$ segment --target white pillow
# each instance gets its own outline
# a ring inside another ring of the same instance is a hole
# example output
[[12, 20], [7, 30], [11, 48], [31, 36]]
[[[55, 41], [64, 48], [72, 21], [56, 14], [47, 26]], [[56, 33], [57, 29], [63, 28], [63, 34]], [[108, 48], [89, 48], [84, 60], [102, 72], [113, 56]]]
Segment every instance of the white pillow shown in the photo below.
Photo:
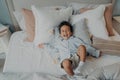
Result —
[[99, 7], [97, 6], [101, 4], [97, 4], [85, 3], [77, 3], [73, 2], [73, 3], [68, 4], [68, 6], [72, 7], [74, 11], [74, 14], [80, 13], [79, 12], [81, 8], [92, 8]]
[[[99, 6], [100, 5], [102, 5], [100, 4], [90, 3], [77, 3], [73, 2], [73, 3], [68, 4], [68, 6], [72, 7], [74, 11], [74, 14], [79, 14], [80, 13], [80, 9], [83, 8], [95, 8]], [[101, 4], [104, 5], [106, 6], [111, 3], [105, 3], [107, 4]]]
[[50, 10], [46, 9], [48, 10], [34, 6], [32, 6], [32, 10], [35, 17], [35, 35], [34, 42], [36, 46], [41, 43], [48, 43], [52, 38], [53, 40], [53, 36], [54, 37], [52, 32], [56, 26], [58, 26], [59, 23], [63, 21], [68, 21], [70, 16], [72, 15], [72, 8], [70, 7], [64, 9], [56, 10]]
[[[26, 31], [25, 22], [24, 17], [21, 11], [14, 11], [13, 13], [15, 17], [20, 28], [24, 31]], [[66, 7], [64, 6], [53, 6], [49, 7], [43, 7], [43, 9], [51, 10], [55, 10], [64, 9]]]
[[[91, 44], [89, 32], [87, 26], [85, 22], [85, 19], [83, 18], [78, 21], [79, 22], [73, 23], [71, 22], [73, 26], [74, 34], [73, 35], [77, 37], [82, 39], [85, 43], [90, 44]], [[74, 21], [73, 19], [72, 21]]]
[[14, 11], [13, 13], [15, 17], [20, 28], [24, 31], [26, 30], [25, 26], [25, 22], [24, 17], [20, 11]]
[[87, 25], [89, 30], [91, 34], [97, 37], [105, 39], [108, 39], [108, 34], [107, 30], [105, 26], [106, 24], [105, 25], [104, 14], [105, 6], [104, 5], [100, 5], [100, 6], [92, 10], [87, 11], [81, 14], [75, 15], [73, 16], [75, 17], [71, 17], [74, 19], [70, 19], [75, 21], [71, 21], [74, 23], [78, 21], [82, 18], [86, 18], [87, 20]]

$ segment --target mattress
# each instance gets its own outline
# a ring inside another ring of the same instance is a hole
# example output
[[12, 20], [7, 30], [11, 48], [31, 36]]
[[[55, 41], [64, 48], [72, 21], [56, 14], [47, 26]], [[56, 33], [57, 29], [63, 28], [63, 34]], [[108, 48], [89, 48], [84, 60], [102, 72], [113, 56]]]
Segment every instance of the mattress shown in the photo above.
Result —
[[[49, 54], [45, 51], [44, 50], [37, 47], [32, 43], [24, 41], [25, 37], [26, 37], [25, 32], [21, 31], [17, 31], [19, 32], [15, 32], [12, 36], [10, 40], [8, 53], [6, 54], [6, 58], [3, 72], [39, 72], [44, 73], [57, 75], [61, 75], [65, 74], [64, 70], [60, 68], [59, 64], [55, 64]], [[88, 56], [86, 62], [84, 66], [84, 69], [82, 71], [83, 74], [87, 75], [94, 71], [95, 69], [110, 65], [117, 63], [120, 63], [120, 58], [119, 56], [115, 56], [103, 54], [100, 58], [97, 58], [97, 59], [90, 56]]]

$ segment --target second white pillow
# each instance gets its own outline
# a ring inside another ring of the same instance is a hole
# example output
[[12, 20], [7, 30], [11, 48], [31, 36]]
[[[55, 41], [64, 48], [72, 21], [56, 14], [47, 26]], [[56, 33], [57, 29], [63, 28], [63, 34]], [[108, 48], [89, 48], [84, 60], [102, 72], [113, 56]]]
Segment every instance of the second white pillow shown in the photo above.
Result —
[[85, 19], [83, 18], [78, 21], [79, 22], [73, 23], [71, 22], [73, 26], [74, 32], [74, 36], [75, 36], [82, 39], [85, 43], [90, 44], [91, 44], [91, 42], [89, 32], [87, 26], [86, 22], [85, 24]]
[[82, 18], [86, 18], [87, 20], [87, 25], [89, 30], [91, 34], [97, 37], [105, 39], [108, 39], [108, 33], [106, 27], [105, 28], [106, 24], [104, 18], [104, 14], [105, 6], [104, 5], [100, 5], [100, 6], [92, 10], [87, 11], [81, 14], [75, 15], [73, 16], [71, 20], [75, 20], [71, 22], [73, 22], [73, 23], [77, 22]]

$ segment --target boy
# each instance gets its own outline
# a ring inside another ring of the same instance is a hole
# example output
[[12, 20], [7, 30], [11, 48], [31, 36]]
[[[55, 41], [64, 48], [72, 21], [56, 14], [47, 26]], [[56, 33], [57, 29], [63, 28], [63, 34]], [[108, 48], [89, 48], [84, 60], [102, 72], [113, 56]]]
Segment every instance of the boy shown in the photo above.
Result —
[[[60, 23], [59, 28], [60, 37], [53, 43], [55, 43], [54, 46], [54, 50], [51, 51], [54, 52], [59, 52], [60, 55], [59, 60], [61, 66], [69, 76], [73, 76], [75, 74], [74, 71], [78, 70], [77, 68], [79, 65], [80, 69], [83, 65], [86, 59], [86, 53], [90, 53], [88, 54], [98, 58], [100, 56], [100, 52], [101, 51], [97, 50], [89, 45], [85, 43], [84, 42], [84, 41], [74, 36], [73, 35], [73, 28], [71, 24], [66, 21], [64, 21]], [[48, 47], [48, 44], [47, 46], [44, 44], [39, 44], [40, 49], [41, 48], [44, 48], [45, 46]], [[50, 49], [50, 46], [49, 47]]]

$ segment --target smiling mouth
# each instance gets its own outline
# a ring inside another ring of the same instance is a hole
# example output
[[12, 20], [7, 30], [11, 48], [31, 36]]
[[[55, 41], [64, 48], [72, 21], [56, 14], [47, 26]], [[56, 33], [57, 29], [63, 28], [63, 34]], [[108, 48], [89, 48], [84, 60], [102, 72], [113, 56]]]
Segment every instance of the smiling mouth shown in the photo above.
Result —
[[67, 35], [62, 35], [65, 37], [67, 37]]

